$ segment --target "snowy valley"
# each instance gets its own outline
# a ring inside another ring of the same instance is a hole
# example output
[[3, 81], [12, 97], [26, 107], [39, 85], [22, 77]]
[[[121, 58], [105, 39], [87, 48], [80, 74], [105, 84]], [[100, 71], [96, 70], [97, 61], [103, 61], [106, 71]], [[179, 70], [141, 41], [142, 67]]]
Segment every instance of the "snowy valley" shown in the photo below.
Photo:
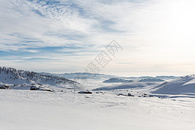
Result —
[[[66, 129], [71, 130], [85, 129], [100, 130], [117, 130], [122, 129], [143, 130], [172, 130], [195, 129], [194, 119], [195, 121], [195, 87], [194, 83], [195, 79], [194, 75], [182, 77], [168, 78], [163, 75], [163, 78], [155, 77], [126, 77], [99, 75], [96, 74], [95, 78], [90, 77], [87, 80], [86, 73], [74, 73], [74, 76], [69, 74], [69, 79], [65, 76], [61, 77], [54, 74], [49, 74], [18, 70], [12, 68], [0, 67], [0, 83], [1, 81], [0, 98], [1, 102], [0, 105], [1, 109], [0, 116], [0, 129], [5, 130], [46, 130], [62, 130]], [[79, 74], [79, 79], [74, 78], [75, 75]], [[32, 87], [36, 88], [32, 92]], [[90, 93], [80, 93], [82, 92], [92, 92]]]

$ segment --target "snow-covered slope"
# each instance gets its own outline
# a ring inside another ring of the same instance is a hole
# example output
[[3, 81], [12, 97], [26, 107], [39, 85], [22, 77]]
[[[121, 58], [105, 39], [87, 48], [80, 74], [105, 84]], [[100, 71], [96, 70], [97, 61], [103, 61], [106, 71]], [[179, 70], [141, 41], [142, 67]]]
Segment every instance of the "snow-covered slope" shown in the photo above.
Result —
[[195, 94], [195, 75], [190, 75], [192, 76], [187, 76], [178, 78], [174, 80], [167, 82], [165, 82], [159, 85], [152, 90], [152, 93], [159, 94], [174, 94], [172, 95], [177, 94]]
[[45, 75], [34, 72], [27, 71], [21, 70], [17, 70], [13, 68], [0, 67], [0, 84], [2, 85], [6, 85], [10, 87], [12, 89], [24, 89], [29, 90], [32, 85], [35, 86], [45, 88], [57, 89], [68, 88], [78, 88], [79, 86], [79, 84], [77, 82], [61, 77], [49, 75]]

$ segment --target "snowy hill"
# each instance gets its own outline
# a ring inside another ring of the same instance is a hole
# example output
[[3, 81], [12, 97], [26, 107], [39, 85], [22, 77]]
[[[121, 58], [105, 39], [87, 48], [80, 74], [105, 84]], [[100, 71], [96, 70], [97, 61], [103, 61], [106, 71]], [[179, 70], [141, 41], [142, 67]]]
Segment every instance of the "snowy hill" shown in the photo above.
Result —
[[161, 84], [154, 88], [153, 87], [152, 93], [159, 94], [174, 94], [172, 95], [177, 94], [190, 94], [195, 93], [195, 75], [190, 75], [192, 76], [187, 76], [178, 78], [174, 80], [167, 82], [165, 82]]
[[71, 88], [78, 88], [79, 86], [79, 84], [77, 82], [61, 77], [49, 75], [46, 75], [34, 72], [21, 70], [17, 70], [13, 68], [0, 67], [0, 84], [9, 86], [12, 89], [23, 89], [28, 90], [33, 86], [39, 88], [39, 87], [44, 88], [56, 89]]
[[102, 82], [107, 83], [122, 83], [129, 82], [133, 82], [133, 80], [128, 80], [117, 78], [111, 78]]

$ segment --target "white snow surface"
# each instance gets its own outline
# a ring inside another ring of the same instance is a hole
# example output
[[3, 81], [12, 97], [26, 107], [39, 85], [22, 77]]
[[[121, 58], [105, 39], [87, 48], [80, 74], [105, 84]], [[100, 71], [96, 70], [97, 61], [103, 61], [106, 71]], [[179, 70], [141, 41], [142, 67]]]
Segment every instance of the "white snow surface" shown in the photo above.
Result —
[[126, 130], [124, 129], [134, 130], [191, 130], [195, 129], [195, 123], [194, 125], [195, 115], [195, 98], [181, 98], [171, 99], [169, 98], [163, 99], [155, 97], [146, 97], [146, 98], [122, 96], [118, 96], [111, 92], [101, 93], [94, 93], [91, 95], [83, 95], [71, 90], [67, 90], [66, 92], [46, 92], [40, 91], [18, 90], [0, 90], [1, 109], [0, 114], [0, 129], [3, 130]]

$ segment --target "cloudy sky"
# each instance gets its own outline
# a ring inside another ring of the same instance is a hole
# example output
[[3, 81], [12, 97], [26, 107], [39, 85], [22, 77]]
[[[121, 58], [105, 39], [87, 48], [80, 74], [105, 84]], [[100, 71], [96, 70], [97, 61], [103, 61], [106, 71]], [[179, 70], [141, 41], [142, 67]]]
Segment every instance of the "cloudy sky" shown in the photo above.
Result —
[[183, 75], [195, 73], [195, 18], [194, 14], [195, 10], [195, 1], [191, 0], [102, 0], [0, 0], [0, 66], [5, 66], [34, 71], [59, 73], [70, 72], [82, 72], [87, 65], [112, 41], [115, 40], [124, 49], [120, 52], [118, 52], [112, 61], [99, 73], [124, 75], [128, 76], [143, 75]]

